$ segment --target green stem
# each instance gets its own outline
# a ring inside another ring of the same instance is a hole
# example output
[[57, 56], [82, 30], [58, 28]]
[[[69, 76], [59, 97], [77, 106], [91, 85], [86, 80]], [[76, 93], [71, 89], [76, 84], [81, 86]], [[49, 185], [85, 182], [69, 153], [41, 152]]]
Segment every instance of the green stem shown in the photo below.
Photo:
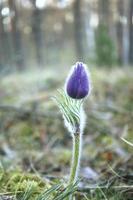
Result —
[[[82, 135], [81, 135], [79, 130], [73, 134], [73, 152], [72, 159], [71, 168], [69, 182], [68, 184], [71, 185], [69, 184], [73, 184], [75, 183], [77, 179], [79, 166], [80, 162], [81, 145]], [[71, 200], [74, 198], [71, 196], [67, 199]]]

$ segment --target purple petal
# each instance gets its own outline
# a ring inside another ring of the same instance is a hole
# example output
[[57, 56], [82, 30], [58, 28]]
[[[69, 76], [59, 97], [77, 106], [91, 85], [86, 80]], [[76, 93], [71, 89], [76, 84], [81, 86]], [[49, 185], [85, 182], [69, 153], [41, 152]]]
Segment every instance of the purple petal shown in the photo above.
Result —
[[89, 84], [89, 79], [88, 74], [87, 72], [84, 64], [80, 62], [78, 62], [74, 67], [72, 73], [68, 79], [66, 86], [66, 90], [68, 95], [72, 98], [77, 99], [81, 99], [87, 96], [89, 92], [90, 89]]

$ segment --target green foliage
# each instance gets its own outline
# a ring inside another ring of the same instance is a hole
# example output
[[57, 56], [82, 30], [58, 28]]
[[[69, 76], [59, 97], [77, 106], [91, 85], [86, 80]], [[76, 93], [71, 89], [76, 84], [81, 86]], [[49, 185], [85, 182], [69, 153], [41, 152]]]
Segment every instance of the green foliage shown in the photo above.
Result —
[[33, 181], [29, 181], [28, 183], [27, 181], [27, 187], [24, 193], [25, 194], [20, 195], [19, 199], [22, 200], [26, 200], [30, 199], [30, 198], [34, 192], [35, 187], [36, 189], [37, 183]]
[[15, 197], [19, 197], [19, 199], [23, 200], [27, 200], [27, 199], [31, 200], [35, 195], [40, 193], [45, 188], [49, 187], [50, 186], [46, 183], [39, 177], [35, 175], [28, 173], [22, 173], [21, 171], [17, 171], [7, 172], [1, 169], [0, 171], [1, 176], [0, 183], [0, 192], [4, 194], [4, 193], [8, 193], [8, 192], [12, 193]]
[[96, 61], [97, 65], [110, 66], [112, 66], [116, 61], [115, 48], [113, 40], [111, 39], [108, 33], [107, 27], [101, 24], [100, 24], [97, 30], [96, 35]]
[[24, 173], [15, 171], [7, 172], [1, 167], [0, 170], [0, 195], [10, 194], [12, 195], [14, 200], [16, 199], [23, 200], [62, 200], [64, 199], [71, 194], [73, 194], [77, 189], [77, 183], [75, 183], [74, 185], [70, 185], [67, 187], [65, 189], [61, 183], [56, 183], [52, 182], [50, 183], [46, 182], [36, 175], [28, 173]]
[[51, 188], [43, 192], [38, 196], [36, 200], [46, 200], [50, 199], [52, 193], [54, 193], [54, 192], [59, 190], [61, 188], [61, 184], [58, 184], [51, 187]]
[[80, 124], [81, 120], [81, 114], [80, 116], [81, 112], [82, 104], [83, 100], [78, 100], [78, 101], [69, 97], [65, 92], [64, 90], [58, 90], [58, 94], [55, 98], [55, 99], [60, 110], [63, 115], [66, 125], [70, 131], [71, 132], [73, 132], [73, 128], [74, 128], [78, 125]]

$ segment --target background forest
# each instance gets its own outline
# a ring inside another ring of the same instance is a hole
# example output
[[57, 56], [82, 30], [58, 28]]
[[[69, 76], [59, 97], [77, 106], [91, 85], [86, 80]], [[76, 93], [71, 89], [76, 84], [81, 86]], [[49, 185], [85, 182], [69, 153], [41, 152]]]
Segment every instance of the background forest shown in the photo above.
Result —
[[[76, 200], [133, 200], [133, 86], [132, 82], [133, 78], [133, 0], [0, 0], [0, 200], [62, 200], [74, 192]], [[66, 77], [70, 69], [77, 61], [85, 62], [90, 70], [93, 88], [91, 94], [86, 101], [85, 110], [87, 116], [85, 132], [83, 138], [83, 149], [79, 177], [80, 177], [78, 185], [65, 189], [70, 168], [72, 141], [70, 135], [64, 126], [62, 117], [55, 103], [51, 98], [56, 94], [58, 88], [60, 88], [64, 85]]]

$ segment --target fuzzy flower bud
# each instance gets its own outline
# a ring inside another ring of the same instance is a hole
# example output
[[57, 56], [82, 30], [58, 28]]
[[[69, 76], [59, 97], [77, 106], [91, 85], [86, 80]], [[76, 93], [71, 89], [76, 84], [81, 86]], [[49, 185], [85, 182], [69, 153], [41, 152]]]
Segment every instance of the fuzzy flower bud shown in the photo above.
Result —
[[68, 77], [67, 81], [66, 82], [66, 91], [69, 96], [74, 99], [82, 99], [84, 98], [89, 94], [90, 90], [90, 82], [88, 73], [85, 65], [81, 62], [78, 62], [73, 66], [72, 71]]

